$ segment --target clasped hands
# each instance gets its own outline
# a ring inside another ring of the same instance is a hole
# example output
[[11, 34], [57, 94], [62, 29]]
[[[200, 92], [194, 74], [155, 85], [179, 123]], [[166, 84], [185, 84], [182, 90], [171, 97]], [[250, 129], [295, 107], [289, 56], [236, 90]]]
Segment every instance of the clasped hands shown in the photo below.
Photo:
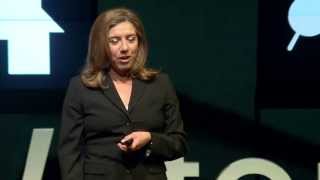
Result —
[[151, 140], [151, 136], [150, 132], [144, 131], [136, 131], [127, 135], [121, 139], [119, 143], [117, 143], [117, 146], [123, 151], [127, 152], [132, 151], [136, 151], [140, 149], [150, 142]]

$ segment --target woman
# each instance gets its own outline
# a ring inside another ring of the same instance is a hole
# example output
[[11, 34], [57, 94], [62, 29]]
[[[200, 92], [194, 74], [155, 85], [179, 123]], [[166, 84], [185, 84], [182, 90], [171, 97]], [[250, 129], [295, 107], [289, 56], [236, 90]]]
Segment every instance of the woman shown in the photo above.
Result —
[[185, 154], [187, 148], [185, 134], [179, 110], [178, 99], [167, 75], [154, 70], [145, 68], [145, 64], [147, 57], [147, 44], [143, 26], [137, 15], [127, 9], [119, 8], [103, 12], [96, 20], [91, 29], [89, 43], [86, 66], [80, 75], [71, 79], [64, 102], [58, 154], [62, 176], [63, 180], [149, 180], [166, 180], [164, 161], [171, 160], [181, 157]]

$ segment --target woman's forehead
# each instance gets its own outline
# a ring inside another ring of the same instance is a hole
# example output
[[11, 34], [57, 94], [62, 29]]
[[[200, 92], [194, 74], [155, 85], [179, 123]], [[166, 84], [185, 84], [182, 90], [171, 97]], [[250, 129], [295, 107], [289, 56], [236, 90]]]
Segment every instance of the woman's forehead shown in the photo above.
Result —
[[120, 36], [127, 35], [136, 34], [136, 29], [133, 24], [127, 21], [123, 22], [122, 22], [116, 25], [110, 29], [108, 34], [109, 38], [111, 36]]

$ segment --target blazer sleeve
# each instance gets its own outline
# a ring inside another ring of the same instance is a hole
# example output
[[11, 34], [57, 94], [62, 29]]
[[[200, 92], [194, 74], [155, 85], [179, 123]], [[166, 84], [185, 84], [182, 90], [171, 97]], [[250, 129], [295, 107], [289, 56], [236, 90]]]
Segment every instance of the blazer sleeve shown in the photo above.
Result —
[[164, 105], [163, 110], [165, 117], [165, 127], [163, 133], [155, 132], [151, 132], [151, 142], [149, 146], [150, 152], [149, 157], [153, 159], [168, 160], [173, 160], [182, 157], [186, 153], [187, 149], [186, 134], [184, 130], [184, 126], [182, 120], [179, 106], [179, 102], [175, 92], [174, 88], [171, 83], [169, 78], [167, 75], [163, 75], [163, 85], [162, 83], [163, 88], [166, 92], [165, 104]]
[[82, 147], [83, 141], [82, 134], [84, 129], [83, 120], [83, 108], [81, 102], [81, 98], [80, 93], [81, 85], [80, 78], [73, 78], [70, 82], [65, 98], [63, 106], [62, 115], [62, 120], [61, 124], [59, 141], [58, 150], [58, 156], [62, 180], [83, 180], [83, 168]]

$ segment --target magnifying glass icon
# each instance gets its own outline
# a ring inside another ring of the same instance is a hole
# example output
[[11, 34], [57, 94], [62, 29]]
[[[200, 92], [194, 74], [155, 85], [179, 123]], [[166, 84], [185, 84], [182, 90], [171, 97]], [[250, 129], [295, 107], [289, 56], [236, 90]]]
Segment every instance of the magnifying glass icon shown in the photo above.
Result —
[[288, 18], [289, 23], [291, 27], [295, 32], [294, 36], [293, 37], [289, 43], [287, 47], [287, 51], [292, 51], [298, 40], [300, 36], [311, 37], [316, 36], [320, 34], [320, 0], [295, 0], [292, 4], [289, 9]]

